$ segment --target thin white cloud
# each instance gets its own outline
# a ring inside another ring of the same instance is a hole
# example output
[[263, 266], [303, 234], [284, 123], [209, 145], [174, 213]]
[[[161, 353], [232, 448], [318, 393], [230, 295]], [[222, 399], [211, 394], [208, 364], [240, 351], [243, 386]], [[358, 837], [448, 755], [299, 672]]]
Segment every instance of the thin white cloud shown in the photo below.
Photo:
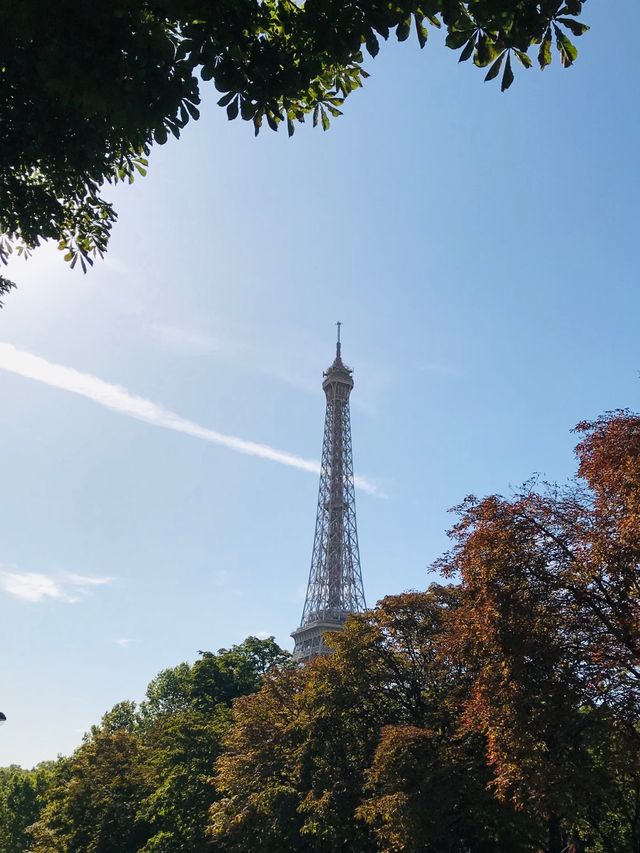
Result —
[[75, 574], [73, 573], [65, 573], [63, 577], [65, 581], [78, 588], [109, 584], [113, 581], [113, 577], [93, 577]]
[[22, 600], [33, 603], [41, 601], [47, 598], [71, 603], [73, 600], [54, 579], [44, 574], [28, 572], [24, 573], [10, 572], [1, 572], [0, 577], [0, 589]]
[[[306, 372], [301, 368], [299, 347], [295, 366], [291, 365], [279, 350], [274, 350], [263, 344], [258, 347], [247, 337], [246, 330], [234, 330], [232, 334], [219, 328], [205, 332], [164, 322], [153, 322], [147, 327], [152, 337], [167, 347], [182, 354], [202, 355], [213, 354], [232, 361], [247, 370], [258, 373], [306, 393], [315, 393], [318, 389], [318, 382], [311, 379], [315, 372], [311, 370]], [[319, 373], [315, 370], [316, 380]]]
[[303, 366], [298, 367], [282, 366], [273, 363], [275, 359], [270, 362], [258, 356], [255, 360], [255, 364], [254, 369], [259, 373], [284, 384], [295, 390], [310, 394], [317, 393], [320, 384], [315, 376], [315, 382], [312, 372], [305, 373]]
[[[123, 387], [109, 383], [93, 375], [54, 363], [4, 342], [0, 342], [0, 368], [10, 372], [89, 399], [109, 409], [159, 427], [188, 435], [222, 446], [240, 453], [261, 458], [315, 474], [319, 473], [319, 463], [273, 447], [216, 431], [184, 418], [158, 404], [130, 392]], [[373, 495], [382, 496], [378, 487], [366, 478], [356, 475], [355, 482], [360, 489]]]
[[149, 328], [153, 336], [157, 338], [160, 342], [180, 352], [198, 355], [224, 351], [224, 346], [206, 334], [165, 323], [152, 323]]
[[133, 639], [126, 637], [120, 638], [114, 638], [113, 643], [123, 648], [128, 647], [131, 643]]
[[111, 583], [113, 579], [108, 577], [90, 577], [66, 573], [55, 577], [44, 573], [10, 571], [2, 570], [0, 574], [0, 589], [5, 592], [25, 602], [36, 603], [49, 599], [67, 603], [75, 603], [85, 597], [90, 587]]
[[[259, 347], [247, 334], [246, 329], [235, 328], [231, 334], [228, 329], [219, 327], [214, 332], [210, 328], [207, 332], [163, 322], [153, 322], [147, 328], [153, 338], [165, 346], [181, 354], [202, 355], [213, 355], [232, 361], [248, 371], [260, 374], [305, 394], [318, 395], [321, 382], [321, 373], [317, 365], [331, 360], [330, 351], [322, 353], [318, 349], [310, 350], [305, 337], [298, 334], [287, 335], [287, 343], [274, 348], [273, 343], [260, 341]], [[378, 400], [394, 380], [389, 371], [375, 364], [368, 363], [365, 370], [359, 370], [357, 380], [358, 393], [352, 398], [352, 406], [371, 418], [378, 414]], [[289, 352], [296, 352], [296, 358], [292, 361]]]

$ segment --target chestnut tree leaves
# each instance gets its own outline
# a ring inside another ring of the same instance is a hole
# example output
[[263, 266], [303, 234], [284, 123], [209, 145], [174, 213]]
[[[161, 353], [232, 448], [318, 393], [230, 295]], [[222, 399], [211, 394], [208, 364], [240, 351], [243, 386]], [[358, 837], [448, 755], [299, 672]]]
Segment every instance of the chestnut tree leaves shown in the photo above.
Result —
[[[276, 132], [282, 124], [292, 136], [297, 124], [310, 117], [313, 125], [328, 129], [333, 118], [341, 115], [345, 99], [366, 80], [365, 54], [374, 58], [389, 37], [403, 41], [414, 37], [423, 48], [432, 29], [443, 28], [446, 45], [485, 71], [487, 81], [500, 77], [503, 90], [513, 83], [515, 62], [530, 69], [535, 55], [542, 69], [551, 62], [554, 47], [564, 68], [572, 65], [578, 55], [573, 40], [588, 29], [579, 19], [584, 0], [294, 0], [116, 0], [91, 4], [59, 0], [55, 15], [43, 16], [38, 0], [23, 0], [18, 4], [0, 4], [0, 29], [3, 35], [0, 99], [0, 232], [7, 246], [27, 253], [45, 239], [55, 239], [68, 262], [85, 268], [105, 252], [116, 213], [100, 194], [104, 183], [132, 182], [137, 174], [145, 174], [150, 147], [178, 137], [189, 122], [198, 119], [201, 87], [212, 84], [220, 93], [219, 103], [229, 118], [250, 121], [257, 135], [265, 125]], [[11, 286], [2, 279], [0, 296]], [[2, 249], [0, 263], [6, 260], [8, 252]]]

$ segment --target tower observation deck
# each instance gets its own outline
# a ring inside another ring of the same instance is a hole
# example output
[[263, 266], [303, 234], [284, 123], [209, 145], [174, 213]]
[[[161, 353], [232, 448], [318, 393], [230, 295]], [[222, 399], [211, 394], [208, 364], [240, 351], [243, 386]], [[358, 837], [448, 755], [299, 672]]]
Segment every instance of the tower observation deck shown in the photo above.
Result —
[[338, 328], [335, 360], [324, 374], [322, 386], [326, 397], [326, 408], [316, 522], [311, 565], [305, 602], [300, 627], [291, 634], [295, 641], [294, 658], [299, 662], [330, 652], [323, 639], [325, 633], [341, 630], [348, 616], [366, 609], [366, 604], [361, 572], [356, 521], [349, 399], [354, 384], [352, 376], [353, 371], [344, 364], [341, 357], [340, 322]]

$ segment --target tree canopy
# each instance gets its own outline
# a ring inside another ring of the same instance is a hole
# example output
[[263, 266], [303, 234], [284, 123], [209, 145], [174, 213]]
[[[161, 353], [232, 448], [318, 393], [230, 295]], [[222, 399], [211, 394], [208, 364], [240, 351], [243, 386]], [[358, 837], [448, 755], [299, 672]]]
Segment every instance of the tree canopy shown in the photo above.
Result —
[[301, 670], [273, 675], [256, 695], [236, 702], [234, 720], [218, 763], [216, 783], [221, 795], [211, 809], [213, 839], [225, 850], [295, 851], [369, 853], [400, 850], [409, 853], [461, 853], [465, 851], [528, 851], [536, 837], [535, 821], [496, 800], [486, 788], [492, 776], [484, 756], [482, 737], [459, 730], [457, 709], [468, 686], [464, 668], [450, 664], [442, 653], [447, 621], [460, 605], [458, 588], [433, 586], [428, 592], [386, 597], [373, 611], [351, 620], [341, 634], [332, 636], [333, 655], [316, 660]]
[[384, 599], [372, 612], [353, 618], [342, 634], [333, 636], [334, 653], [300, 671], [267, 679], [259, 693], [239, 700], [217, 766], [220, 797], [212, 807], [212, 832], [227, 850], [246, 850], [250, 838], [261, 838], [261, 850], [450, 852], [513, 851], [640, 853], [640, 575], [640, 416], [616, 411], [593, 422], [579, 424], [578, 480], [563, 489], [533, 482], [511, 497], [468, 498], [457, 510], [459, 518], [451, 533], [454, 545], [435, 567], [459, 584]]
[[291, 656], [276, 645], [272, 638], [265, 640], [249, 637], [244, 643], [215, 653], [205, 653], [192, 665], [184, 663], [160, 673], [148, 686], [146, 698], [139, 706], [129, 700], [117, 704], [93, 727], [73, 755], [28, 772], [15, 767], [0, 772], [0, 849], [5, 853], [68, 853], [139, 853], [186, 851], [197, 853], [210, 849], [206, 834], [209, 808], [216, 796], [210, 777], [231, 719], [231, 705], [237, 697], [258, 689], [266, 673], [273, 667], [288, 667]]
[[[43, 16], [41, 3], [31, 0], [18, 3], [0, 2], [0, 28], [3, 34], [0, 100], [0, 262], [6, 262], [11, 252], [27, 253], [45, 239], [55, 239], [69, 264], [84, 268], [105, 251], [117, 213], [101, 193], [105, 183], [132, 182], [136, 174], [145, 174], [152, 144], [162, 144], [199, 116], [201, 86], [212, 85], [222, 94], [218, 102], [231, 120], [239, 117], [252, 123], [256, 135], [264, 125], [276, 130], [284, 123], [290, 136], [306, 116], [326, 130], [348, 96], [366, 79], [365, 53], [374, 58], [386, 38], [408, 39], [412, 33], [423, 48], [432, 29], [444, 27], [447, 46], [485, 71], [485, 80], [500, 78], [503, 91], [514, 79], [514, 62], [529, 69], [535, 60], [542, 69], [551, 62], [554, 45], [561, 65], [570, 67], [578, 55], [572, 39], [588, 29], [579, 19], [584, 0], [321, 0], [115, 0], [81, 3], [59, 0], [54, 14]], [[12, 284], [0, 276], [0, 298]]]
[[15, 853], [244, 853], [504, 853], [640, 853], [640, 415], [618, 411], [578, 425], [578, 477], [563, 488], [533, 481], [511, 496], [469, 497], [457, 508], [451, 550], [435, 564], [448, 583], [384, 598], [374, 609], [349, 619], [343, 631], [328, 637], [333, 653], [298, 667], [273, 641], [250, 638], [239, 645], [163, 671], [150, 683], [143, 703], [121, 702], [111, 709], [72, 755], [28, 771], [16, 767], [0, 769], [0, 849]]

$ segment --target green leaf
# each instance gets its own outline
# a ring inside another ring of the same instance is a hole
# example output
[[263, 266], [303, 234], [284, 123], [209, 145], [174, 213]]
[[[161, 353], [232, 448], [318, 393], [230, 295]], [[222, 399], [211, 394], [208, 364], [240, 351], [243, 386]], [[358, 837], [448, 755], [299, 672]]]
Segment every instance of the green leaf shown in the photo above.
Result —
[[485, 82], [492, 80], [497, 77], [501, 69], [504, 58], [506, 51], [504, 51], [495, 61], [491, 66], [485, 77]]
[[254, 106], [251, 101], [246, 98], [242, 98], [240, 101], [240, 110], [241, 116], [243, 120], [248, 121], [252, 119], [256, 111]]
[[267, 123], [272, 130], [277, 132], [278, 128], [278, 122], [274, 116], [271, 112], [267, 111], [266, 114]]
[[226, 107], [231, 101], [235, 96], [235, 92], [229, 92], [221, 97], [218, 101], [217, 104], [222, 107]]
[[504, 72], [501, 83], [501, 91], [503, 92], [507, 90], [512, 84], [514, 79], [514, 75], [512, 69], [510, 60], [510, 56], [508, 54]]
[[475, 45], [475, 37], [472, 37], [467, 43], [464, 48], [464, 49], [460, 55], [458, 62], [462, 62], [467, 61], [473, 53]]
[[291, 118], [287, 118], [287, 125], [288, 137], [292, 137], [295, 131], [295, 126], [293, 121]]
[[474, 59], [474, 63], [479, 67], [485, 67], [496, 58], [496, 53], [495, 45], [484, 32], [478, 39]]
[[215, 66], [212, 64], [207, 64], [202, 66], [200, 73], [201, 79], [205, 81], [210, 81], [214, 77], [215, 71]]
[[460, 31], [458, 30], [453, 30], [448, 33], [445, 42], [446, 46], [454, 50], [460, 48], [469, 40], [470, 36], [469, 30]]
[[154, 138], [157, 143], [161, 145], [165, 144], [167, 140], [167, 130], [162, 126], [155, 129], [154, 134]]
[[538, 59], [541, 69], [543, 69], [551, 63], [552, 59], [551, 45], [552, 41], [551, 29], [548, 28], [542, 40], [538, 54]]
[[255, 114], [253, 118], [255, 136], [258, 136], [260, 128], [262, 124], [262, 113], [258, 111]]
[[233, 120], [238, 116], [239, 108], [239, 96], [236, 95], [233, 100], [229, 104], [226, 109], [227, 115], [229, 120]]
[[328, 130], [330, 125], [330, 120], [324, 109], [325, 108], [321, 108], [321, 118], [322, 126], [324, 131]]
[[578, 53], [577, 49], [565, 34], [554, 24], [554, 29], [556, 36], [556, 46], [560, 56], [561, 64], [566, 68], [570, 67], [577, 57]]
[[372, 57], [374, 57], [378, 54], [379, 50], [379, 44], [378, 40], [372, 30], [368, 30], [370, 31], [366, 35], [365, 42], [367, 50]]
[[319, 111], [319, 104], [316, 104], [313, 111], [313, 127], [316, 127], [318, 123]]
[[427, 29], [424, 24], [422, 19], [420, 19], [417, 13], [414, 16], [415, 27], [419, 43], [421, 48], [424, 48], [428, 38], [428, 33]]
[[396, 28], [396, 32], [397, 40], [401, 42], [407, 39], [410, 33], [411, 25], [411, 17], [409, 16], [398, 24]]
[[192, 45], [190, 40], [185, 39], [179, 43], [176, 49], [175, 56], [175, 61], [180, 61], [184, 59], [190, 52]]
[[67, 263], [68, 262], [72, 261], [74, 257], [74, 253], [71, 251], [65, 252], [64, 259]]
[[574, 36], [581, 36], [591, 28], [587, 25], [570, 18], [561, 17], [556, 19], [558, 23], [560, 23], [569, 29]]
[[526, 52], [522, 51], [518, 49], [514, 49], [517, 57], [521, 64], [527, 69], [532, 67], [532, 61]]
[[[6, 296], [12, 288], [14, 290], [16, 286], [15, 283], [7, 279], [4, 276], [0, 276], [0, 296]], [[0, 299], [0, 309], [3, 305], [2, 299]]]

